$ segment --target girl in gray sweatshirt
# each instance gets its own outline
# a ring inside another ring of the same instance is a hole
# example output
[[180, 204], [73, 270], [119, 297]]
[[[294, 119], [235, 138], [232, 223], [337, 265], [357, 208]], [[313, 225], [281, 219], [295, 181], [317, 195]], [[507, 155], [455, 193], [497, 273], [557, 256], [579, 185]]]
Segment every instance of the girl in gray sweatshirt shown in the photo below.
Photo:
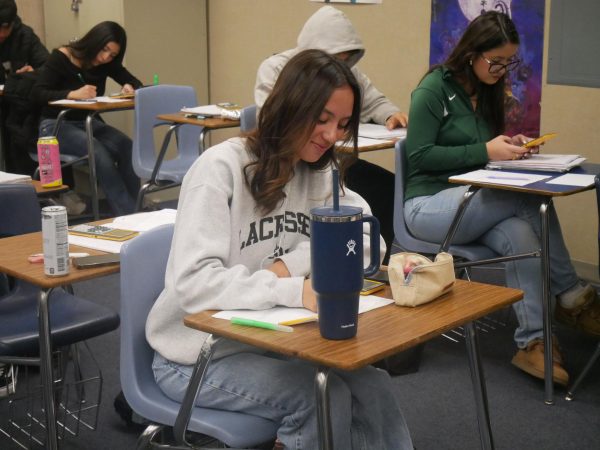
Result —
[[[154, 370], [157, 382], [165, 394], [177, 401], [182, 401], [195, 362], [207, 334], [185, 327], [183, 320], [185, 315], [211, 309], [267, 309], [277, 305], [316, 309], [316, 300], [310, 281], [310, 209], [332, 203], [332, 167], [338, 166], [333, 147], [337, 140], [356, 138], [360, 112], [360, 87], [347, 66], [320, 50], [308, 50], [297, 55], [286, 65], [260, 113], [257, 130], [247, 138], [234, 138], [207, 150], [189, 170], [182, 185], [173, 241], [165, 276], [165, 287], [149, 315], [146, 327], [147, 339], [155, 351]], [[318, 448], [314, 386], [315, 367], [308, 362], [276, 356], [256, 348], [222, 339], [216, 346], [196, 403], [200, 406], [261, 416], [279, 424], [277, 439], [287, 448], [311, 449]], [[388, 374], [371, 366], [354, 372], [332, 371], [329, 380], [330, 399], [337, 411], [331, 417], [335, 448], [411, 449], [412, 444]], [[339, 203], [362, 207], [367, 214], [370, 208], [361, 197], [348, 189], [344, 189]]]

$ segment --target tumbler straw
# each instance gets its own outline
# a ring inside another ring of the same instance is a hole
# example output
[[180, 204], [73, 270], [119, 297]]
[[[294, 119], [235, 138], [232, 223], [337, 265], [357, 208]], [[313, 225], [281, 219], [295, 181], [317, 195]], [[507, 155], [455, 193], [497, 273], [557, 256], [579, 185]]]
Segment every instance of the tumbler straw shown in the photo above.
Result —
[[333, 210], [335, 211], [339, 211], [339, 172], [337, 168], [333, 168]]

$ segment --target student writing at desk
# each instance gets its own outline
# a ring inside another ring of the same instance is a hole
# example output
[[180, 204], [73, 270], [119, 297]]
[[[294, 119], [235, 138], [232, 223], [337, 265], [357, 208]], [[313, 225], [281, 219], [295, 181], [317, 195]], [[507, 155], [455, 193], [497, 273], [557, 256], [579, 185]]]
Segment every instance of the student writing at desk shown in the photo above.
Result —
[[[42, 68], [33, 91], [34, 98], [44, 106], [39, 128], [40, 136], [52, 135], [59, 109], [48, 105], [48, 102], [62, 99], [83, 100], [104, 95], [107, 77], [110, 77], [122, 86], [122, 93], [131, 93], [143, 84], [122, 65], [126, 49], [127, 39], [125, 30], [118, 23], [107, 21], [96, 25], [78, 40], [53, 51], [47, 62]], [[98, 179], [114, 215], [123, 215], [133, 212], [139, 187], [139, 180], [133, 170], [131, 153], [132, 143], [130, 138], [120, 131], [108, 125], [100, 118], [96, 116], [93, 121], [94, 147]], [[87, 155], [87, 141], [85, 127], [86, 111], [71, 111], [63, 122], [57, 135], [61, 152], [79, 156]]]
[[[528, 150], [521, 145], [530, 139], [520, 134], [512, 137], [504, 136], [504, 86], [507, 73], [519, 64], [517, 55], [519, 39], [514, 23], [504, 13], [486, 12], [472, 21], [446, 61], [441, 65], [432, 67], [412, 95], [406, 147], [408, 164], [404, 212], [408, 228], [418, 238], [435, 242], [443, 241], [467, 186], [455, 187], [447, 182], [449, 176], [483, 167], [489, 160], [507, 160], [522, 157]], [[535, 196], [501, 190], [481, 189], [474, 197], [468, 207], [453, 241], [457, 244], [479, 241], [501, 255], [508, 255], [537, 251], [540, 247], [539, 199]], [[525, 293], [524, 299], [514, 305], [519, 324], [514, 336], [518, 350], [512, 361], [515, 366], [538, 378], [544, 378], [542, 301], [540, 260], [531, 258], [506, 263], [506, 278], [508, 286], [522, 289]], [[557, 296], [556, 315], [562, 322], [577, 326], [590, 333], [600, 336], [600, 309], [594, 289], [578, 280], [565, 245], [556, 213], [552, 210], [550, 216], [550, 251], [551, 293]], [[568, 384], [568, 374], [562, 366], [562, 356], [555, 345], [554, 359], [554, 381], [564, 385]]]
[[[298, 54], [287, 64], [260, 112], [257, 130], [247, 138], [235, 138], [206, 150], [191, 168], [183, 181], [172, 247], [166, 271], [165, 288], [150, 313], [146, 328], [147, 339], [156, 352], [153, 367], [158, 384], [168, 396], [178, 401], [182, 400], [195, 362], [206, 335], [185, 327], [183, 321], [185, 315], [211, 309], [265, 309], [279, 305], [317, 309], [310, 279], [310, 208], [332, 204], [332, 166], [337, 166], [333, 145], [337, 140], [356, 136], [359, 120], [360, 88], [347, 65], [321, 51], [309, 50]], [[314, 386], [315, 367], [309, 363], [270, 354], [259, 349], [229, 341], [221, 341], [217, 345], [198, 398], [200, 406], [257, 415], [280, 423], [278, 438], [286, 448], [311, 450], [318, 447]], [[331, 400], [337, 411], [332, 418], [334, 448], [412, 449], [411, 440], [388, 374], [371, 366], [354, 372], [332, 371], [329, 384]], [[367, 214], [370, 208], [360, 196], [345, 188], [340, 203], [362, 207]]]
[[[255, 88], [255, 103], [259, 109], [271, 91], [282, 69], [292, 56], [306, 49], [319, 49], [337, 57], [348, 65], [361, 86], [362, 97], [361, 122], [365, 123], [372, 122], [383, 125], [390, 129], [407, 126], [408, 120], [407, 114], [403, 112], [375, 87], [369, 78], [356, 66], [365, 53], [365, 48], [361, 39], [348, 17], [342, 11], [330, 6], [324, 6], [318, 10], [307, 20], [297, 38], [297, 47], [271, 56], [262, 62], [257, 72]], [[347, 185], [366, 199], [381, 225], [381, 233], [386, 241], [388, 249], [386, 261], [394, 238], [393, 225], [394, 185], [394, 174], [378, 165], [359, 159], [347, 170], [345, 180]]]

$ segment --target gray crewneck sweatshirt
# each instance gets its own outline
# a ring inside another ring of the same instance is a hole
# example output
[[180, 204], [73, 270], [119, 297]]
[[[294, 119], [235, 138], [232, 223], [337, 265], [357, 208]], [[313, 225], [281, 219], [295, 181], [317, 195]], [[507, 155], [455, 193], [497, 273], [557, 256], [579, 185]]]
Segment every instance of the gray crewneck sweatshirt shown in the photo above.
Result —
[[[165, 358], [183, 365], [194, 364], [207, 334], [186, 327], [183, 322], [184, 315], [210, 309], [266, 309], [278, 305], [302, 307], [303, 280], [310, 275], [310, 208], [331, 204], [332, 182], [331, 168], [317, 172], [302, 162], [297, 164], [293, 178], [285, 187], [286, 198], [276, 209], [265, 215], [256, 210], [254, 200], [244, 180], [243, 169], [253, 158], [246, 150], [244, 139], [234, 138], [206, 150], [186, 174], [181, 189], [173, 241], [165, 276], [165, 287], [151, 311], [146, 324], [146, 337], [151, 346]], [[217, 347], [214, 359], [242, 350], [260, 352], [260, 350], [231, 341], [223, 341]], [[339, 203], [362, 207], [365, 214], [371, 214], [368, 204], [357, 194], [346, 188]], [[265, 270], [276, 258], [281, 259], [291, 273], [291, 278], [279, 278], [271, 271]], [[364, 234], [365, 255], [369, 254], [369, 237]], [[385, 252], [384, 240], [380, 239], [382, 256]]]

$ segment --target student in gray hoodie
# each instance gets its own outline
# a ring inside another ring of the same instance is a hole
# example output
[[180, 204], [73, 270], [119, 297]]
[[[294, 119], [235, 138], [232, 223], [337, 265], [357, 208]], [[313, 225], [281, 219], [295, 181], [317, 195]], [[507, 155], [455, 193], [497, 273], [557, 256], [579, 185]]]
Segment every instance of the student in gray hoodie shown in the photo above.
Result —
[[[307, 49], [319, 49], [344, 60], [360, 84], [362, 96], [362, 104], [360, 121], [364, 123], [372, 122], [384, 125], [390, 129], [408, 126], [408, 115], [391, 102], [373, 85], [371, 81], [356, 65], [365, 53], [363, 42], [349, 19], [343, 12], [331, 6], [324, 6], [318, 10], [307, 20], [298, 36], [296, 47], [271, 56], [262, 62], [258, 70], [254, 94], [257, 107], [261, 108], [272, 89], [283, 67], [295, 54]], [[359, 159], [347, 170], [346, 185], [365, 198], [371, 207], [375, 216], [379, 219], [382, 233], [388, 248], [385, 260], [386, 262], [393, 240], [394, 174], [377, 165]]]
[[[316, 299], [310, 282], [310, 208], [332, 204], [332, 166], [338, 166], [333, 148], [335, 141], [357, 136], [360, 87], [347, 66], [322, 51], [310, 50], [296, 55], [286, 66], [260, 113], [257, 130], [247, 138], [233, 138], [205, 151], [187, 173], [182, 185], [172, 247], [166, 270], [165, 287], [149, 315], [145, 334], [155, 353], [153, 368], [157, 382], [165, 394], [177, 401], [182, 401], [195, 361], [208, 334], [184, 327], [184, 315], [212, 309], [267, 309], [277, 305], [316, 309]], [[285, 448], [312, 450], [318, 447], [314, 385], [315, 366], [308, 362], [274, 355], [260, 349], [225, 339], [218, 343], [197, 400], [199, 406], [262, 416], [279, 423], [278, 438]], [[332, 371], [329, 380], [330, 399], [336, 410], [332, 421], [335, 449], [412, 449], [411, 439], [388, 373], [370, 366], [356, 371]], [[345, 187], [340, 203], [362, 207], [367, 214], [370, 208], [360, 196]]]

